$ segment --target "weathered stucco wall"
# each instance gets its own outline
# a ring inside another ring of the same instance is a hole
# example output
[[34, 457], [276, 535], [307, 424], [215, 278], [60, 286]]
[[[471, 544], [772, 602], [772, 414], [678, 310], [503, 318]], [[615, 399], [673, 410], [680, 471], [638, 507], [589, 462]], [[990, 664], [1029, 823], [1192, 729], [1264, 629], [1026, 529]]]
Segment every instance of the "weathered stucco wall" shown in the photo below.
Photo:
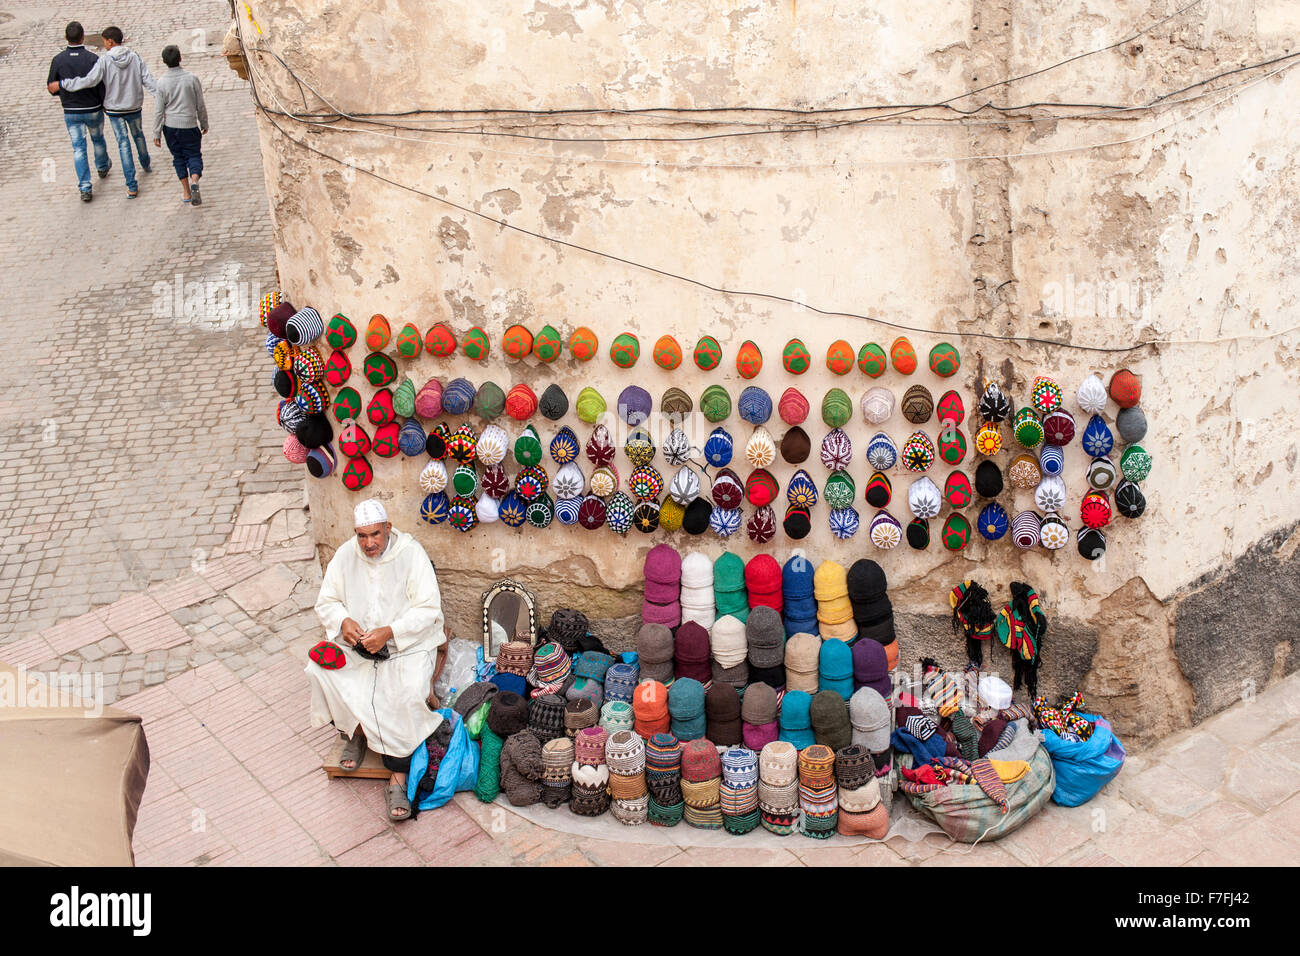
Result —
[[[1155, 471], [1143, 486], [1150, 504], [1138, 522], [1116, 517], [1103, 562], [975, 539], [965, 551], [875, 551], [866, 535], [835, 542], [818, 505], [812, 535], [797, 544], [779, 535], [766, 549], [783, 561], [796, 544], [813, 559], [877, 557], [889, 573], [908, 660], [928, 650], [956, 666], [961, 652], [946, 623], [948, 588], [972, 575], [998, 596], [1013, 579], [1035, 584], [1055, 621], [1045, 646], [1043, 679], [1050, 690], [1082, 687], [1131, 737], [1148, 738], [1189, 722], [1296, 666], [1290, 636], [1254, 630], [1227, 640], [1178, 608], [1185, 594], [1263, 601], [1296, 587], [1289, 551], [1265, 578], [1233, 576], [1233, 562], [1295, 525], [1297, 334], [1262, 337], [1297, 324], [1294, 288], [1300, 227], [1298, 77], [1286, 73], [1229, 93], [1252, 73], [1218, 80], [1219, 93], [1107, 120], [1044, 119], [1045, 111], [918, 111], [891, 121], [806, 132], [669, 142], [569, 143], [457, 132], [467, 128], [573, 139], [701, 136], [738, 130], [711, 121], [769, 122], [770, 113], [520, 116], [445, 114], [404, 117], [402, 131], [349, 122], [314, 127], [282, 116], [260, 117], [282, 289], [293, 302], [365, 321], [374, 311], [425, 328], [444, 320], [459, 334], [479, 324], [494, 338], [490, 361], [419, 359], [404, 366], [417, 385], [432, 375], [566, 388], [592, 384], [611, 402], [633, 380], [658, 395], [674, 384], [696, 396], [713, 381], [739, 394], [734, 352], [749, 337], [765, 350], [761, 384], [775, 397], [794, 383], [814, 402], [810, 436], [821, 440], [816, 404], [836, 384], [857, 400], [870, 384], [959, 388], [971, 408], [987, 373], [1022, 401], [1035, 374], [1051, 375], [1072, 395], [1086, 374], [1129, 367], [1141, 377]], [[254, 5], [262, 46], [283, 58], [306, 85], [301, 88], [272, 56], [249, 50], [256, 86], [271, 109], [355, 114], [409, 110], [838, 108], [865, 103], [930, 103], [1115, 42], [1173, 12], [1169, 3], [979, 2], [918, 14], [913, 4], [679, 4], [556, 0], [520, 12], [500, 3], [266, 0]], [[473, 634], [479, 593], [497, 576], [514, 575], [536, 589], [544, 609], [572, 602], [607, 620], [613, 644], [631, 634], [643, 553], [661, 539], [719, 554], [717, 537], [616, 535], [557, 526], [533, 534], [496, 525], [462, 536], [418, 521], [420, 461], [379, 460], [371, 489], [436, 557], [453, 623]], [[961, 109], [1045, 102], [1136, 104], [1241, 64], [1279, 55], [1300, 39], [1300, 14], [1282, 0], [1197, 6], [1120, 48], [955, 102]], [[956, 378], [832, 376], [820, 363], [832, 340], [888, 344], [898, 332], [868, 320], [824, 317], [763, 298], [725, 295], [520, 233], [371, 176], [368, 171], [520, 227], [727, 288], [759, 291], [945, 332], [909, 335], [921, 355], [943, 338], [962, 349], [963, 366]], [[603, 354], [584, 366], [566, 355], [553, 366], [508, 362], [498, 336], [513, 323], [594, 328]], [[707, 330], [726, 351], [719, 372], [660, 371], [648, 356], [655, 339], [670, 332], [688, 349]], [[327, 552], [349, 533], [354, 495], [330, 481], [309, 483], [314, 525]], [[958, 336], [975, 330], [1121, 347], [1139, 341], [1232, 340], [1217, 344], [1168, 344], [1120, 356]], [[603, 352], [622, 330], [638, 333], [644, 354], [632, 373], [618, 371]], [[806, 341], [817, 364], [797, 380], [780, 369], [780, 347], [795, 333]], [[1086, 460], [1076, 441], [1067, 452], [1068, 519], [1075, 528]], [[860, 452], [874, 426], [852, 422], [858, 488], [869, 475]], [[905, 522], [907, 477], [896, 474], [893, 513]], [[747, 556], [759, 549], [740, 534], [724, 545]], [[911, 428], [897, 414], [885, 428], [900, 442]], [[742, 445], [750, 429], [733, 416], [727, 425]], [[1007, 511], [1033, 506], [1031, 493], [1019, 491]], [[779, 461], [772, 471], [783, 485], [795, 468]], [[816, 122], [881, 114], [820, 114]], [[696, 413], [694, 438], [712, 428]], [[590, 427], [566, 416], [584, 442]]]

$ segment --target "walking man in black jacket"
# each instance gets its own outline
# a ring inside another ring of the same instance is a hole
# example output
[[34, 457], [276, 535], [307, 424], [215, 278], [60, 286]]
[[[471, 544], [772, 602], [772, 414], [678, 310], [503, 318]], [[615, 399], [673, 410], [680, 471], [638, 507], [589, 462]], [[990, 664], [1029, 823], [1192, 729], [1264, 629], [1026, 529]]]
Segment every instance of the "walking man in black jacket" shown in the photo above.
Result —
[[[75, 167], [82, 201], [89, 202], [92, 198], [92, 186], [88, 161], [86, 140], [88, 136], [94, 149], [95, 166], [101, 179], [106, 177], [111, 167], [104, 136], [104, 85], [100, 83], [88, 89], [72, 92], [61, 90], [57, 93], [62, 103], [66, 127], [73, 147]], [[89, 74], [97, 62], [97, 57], [84, 46], [84, 31], [80, 22], [72, 21], [67, 26], [64, 33], [69, 47], [54, 57], [51, 63], [47, 84]]]

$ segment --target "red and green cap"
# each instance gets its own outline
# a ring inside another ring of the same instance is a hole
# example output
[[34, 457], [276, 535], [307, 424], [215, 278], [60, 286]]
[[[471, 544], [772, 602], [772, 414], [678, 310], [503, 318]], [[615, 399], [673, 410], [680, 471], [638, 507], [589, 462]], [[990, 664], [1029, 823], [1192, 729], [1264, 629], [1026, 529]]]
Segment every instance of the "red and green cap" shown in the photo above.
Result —
[[968, 477], [962, 471], [953, 471], [946, 480], [943, 495], [946, 502], [952, 509], [962, 509], [971, 503], [974, 498], [974, 492]]
[[782, 361], [784, 369], [791, 374], [800, 375], [807, 371], [811, 365], [811, 355], [802, 340], [798, 338], [791, 338], [782, 351]]
[[941, 539], [945, 547], [951, 551], [961, 551], [969, 541], [972, 528], [968, 519], [959, 512], [953, 512], [946, 519], [941, 532]]
[[357, 332], [355, 327], [348, 317], [341, 313], [335, 313], [327, 323], [325, 336], [327, 344], [336, 349], [347, 349], [356, 342]]
[[341, 348], [335, 348], [325, 363], [325, 380], [329, 385], [337, 387], [343, 384], [351, 375], [352, 367], [347, 355]]
[[957, 372], [960, 366], [960, 356], [958, 350], [951, 344], [947, 342], [941, 342], [933, 346], [929, 354], [929, 368], [937, 376], [946, 378], [951, 376]]
[[559, 357], [562, 351], [562, 341], [558, 332], [553, 326], [546, 324], [533, 339], [533, 353], [541, 362], [549, 364]]
[[422, 346], [422, 336], [414, 324], [407, 322], [398, 332], [395, 341], [396, 351], [401, 357], [409, 359], [419, 356]]
[[386, 458], [395, 457], [399, 450], [399, 427], [395, 420], [377, 428], [372, 443], [372, 449], [376, 455]]
[[336, 393], [333, 404], [333, 413], [336, 419], [340, 422], [360, 416], [362, 409], [361, 397], [355, 388], [346, 387], [341, 389]]
[[342, 481], [349, 490], [358, 490], [369, 485], [373, 478], [373, 470], [365, 457], [350, 458], [341, 475]]
[[470, 329], [461, 345], [463, 354], [474, 361], [480, 361], [486, 359], [490, 352], [490, 339], [484, 330], [476, 326]]
[[721, 363], [722, 351], [717, 339], [709, 335], [703, 335], [698, 341], [694, 349], [693, 358], [698, 368], [705, 371], [711, 371]]
[[395, 381], [397, 373], [397, 364], [390, 356], [382, 352], [371, 352], [366, 357], [363, 364], [363, 373], [368, 382], [374, 387], [383, 387]]
[[872, 378], [877, 378], [884, 374], [888, 366], [888, 360], [882, 347], [875, 343], [866, 343], [859, 351], [857, 359], [858, 367], [863, 373]]
[[640, 348], [637, 336], [629, 332], [623, 332], [616, 337], [610, 347], [610, 356], [615, 365], [621, 368], [631, 368], [639, 358]]
[[454, 354], [457, 347], [457, 341], [455, 335], [445, 323], [439, 322], [433, 325], [425, 335], [424, 346], [428, 353], [436, 357], [446, 357]]
[[394, 421], [396, 416], [391, 392], [386, 388], [381, 388], [375, 394], [367, 405], [366, 411], [368, 420], [375, 425], [383, 425]]
[[941, 396], [936, 406], [937, 417], [940, 422], [951, 421], [959, 426], [964, 419], [965, 415], [964, 403], [959, 393], [954, 390], [949, 390]]

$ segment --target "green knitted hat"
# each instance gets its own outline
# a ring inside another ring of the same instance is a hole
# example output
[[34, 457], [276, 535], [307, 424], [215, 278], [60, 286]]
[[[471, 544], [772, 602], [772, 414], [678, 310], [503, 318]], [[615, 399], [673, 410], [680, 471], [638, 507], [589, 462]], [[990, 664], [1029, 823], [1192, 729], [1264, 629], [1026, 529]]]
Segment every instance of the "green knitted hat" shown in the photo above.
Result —
[[355, 327], [348, 317], [341, 313], [336, 313], [329, 321], [326, 327], [326, 342], [333, 348], [348, 348], [355, 343], [357, 336]]
[[728, 417], [731, 411], [731, 399], [726, 389], [720, 385], [714, 384], [707, 387], [702, 394], [700, 402], [700, 409], [709, 422], [714, 423], [722, 421]]
[[409, 377], [404, 377], [402, 381], [393, 392], [393, 403], [395, 412], [405, 418], [413, 417], [415, 410], [415, 403], [416, 391]]
[[386, 386], [395, 380], [397, 371], [396, 363], [391, 357], [381, 352], [373, 352], [368, 354], [363, 363], [363, 371], [367, 380], [372, 386], [379, 387]]
[[362, 409], [362, 403], [359, 394], [355, 388], [346, 387], [339, 390], [334, 397], [333, 412], [336, 419], [341, 422], [345, 420], [359, 417]]
[[794, 338], [788, 342], [783, 350], [782, 357], [783, 366], [787, 372], [798, 375], [806, 372], [811, 365], [811, 355], [802, 340]]
[[397, 352], [402, 358], [414, 358], [420, 354], [424, 340], [419, 330], [411, 323], [407, 323], [398, 332], [394, 340]]
[[722, 352], [718, 341], [713, 336], [705, 335], [698, 340], [694, 350], [693, 357], [696, 364], [701, 370], [708, 371], [715, 369], [720, 364]]
[[476, 361], [486, 358], [490, 351], [490, 341], [486, 333], [480, 327], [473, 327], [466, 334], [462, 342], [462, 351], [469, 358]]
[[595, 389], [588, 386], [583, 388], [579, 394], [575, 403], [577, 414], [580, 420], [589, 424], [594, 424], [605, 412], [607, 407], [604, 399]]
[[473, 406], [474, 413], [486, 420], [492, 420], [499, 416], [504, 409], [505, 401], [505, 394], [499, 385], [491, 381], [486, 381], [479, 387]]
[[736, 554], [732, 552], [725, 552], [714, 561], [714, 592], [741, 592], [745, 591], [744, 568], [744, 561]]
[[516, 441], [514, 448], [514, 455], [517, 462], [522, 466], [538, 465], [541, 461], [543, 452], [539, 436], [535, 428], [530, 423], [524, 430]]
[[822, 490], [822, 496], [827, 505], [833, 509], [851, 507], [856, 495], [856, 487], [852, 478], [846, 471], [836, 471], [829, 476]]
[[610, 349], [610, 356], [615, 365], [621, 368], [629, 368], [633, 366], [639, 357], [640, 349], [639, 342], [636, 336], [629, 332], [623, 332], [615, 338]]
[[558, 332], [553, 326], [546, 324], [537, 334], [533, 341], [533, 354], [542, 362], [549, 363], [558, 358], [562, 351], [562, 341]]
[[832, 428], [839, 428], [851, 420], [853, 412], [853, 403], [847, 394], [840, 388], [831, 388], [823, 399], [822, 408], [822, 416], [825, 423]]
[[863, 373], [873, 378], [879, 377], [887, 370], [888, 364], [887, 358], [882, 347], [874, 343], [868, 343], [861, 348], [858, 354], [858, 366]]

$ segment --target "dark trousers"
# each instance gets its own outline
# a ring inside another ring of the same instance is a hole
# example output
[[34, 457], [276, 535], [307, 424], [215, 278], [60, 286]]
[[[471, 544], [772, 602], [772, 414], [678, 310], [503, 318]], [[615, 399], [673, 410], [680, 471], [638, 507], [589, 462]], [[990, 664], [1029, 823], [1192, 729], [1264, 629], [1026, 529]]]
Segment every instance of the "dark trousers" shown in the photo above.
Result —
[[410, 769], [411, 755], [404, 758], [399, 758], [386, 755], [381, 755], [382, 760], [384, 767], [392, 773], [409, 773]]
[[201, 151], [202, 134], [198, 127], [183, 129], [163, 126], [164, 140], [172, 155], [174, 167], [179, 179], [185, 179], [192, 175], [200, 175], [204, 169]]

